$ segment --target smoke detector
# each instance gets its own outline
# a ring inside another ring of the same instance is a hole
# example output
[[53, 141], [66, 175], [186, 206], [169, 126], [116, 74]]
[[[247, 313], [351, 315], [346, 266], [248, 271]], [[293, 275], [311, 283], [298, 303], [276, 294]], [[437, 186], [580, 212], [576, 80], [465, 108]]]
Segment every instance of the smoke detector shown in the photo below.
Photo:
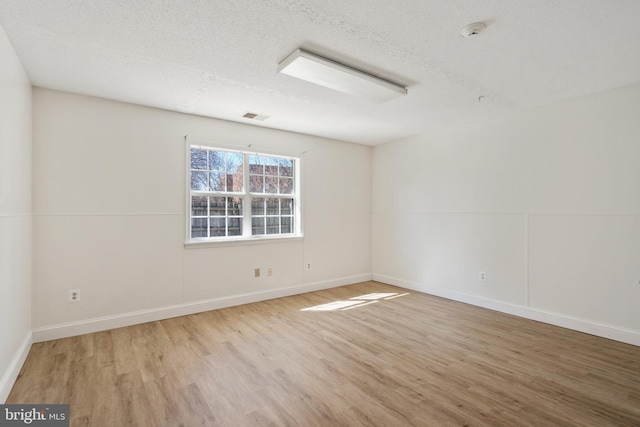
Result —
[[470, 24], [466, 26], [461, 29], [461, 33], [463, 36], [467, 38], [472, 37], [477, 35], [486, 28], [486, 24], [482, 22], [476, 22]]

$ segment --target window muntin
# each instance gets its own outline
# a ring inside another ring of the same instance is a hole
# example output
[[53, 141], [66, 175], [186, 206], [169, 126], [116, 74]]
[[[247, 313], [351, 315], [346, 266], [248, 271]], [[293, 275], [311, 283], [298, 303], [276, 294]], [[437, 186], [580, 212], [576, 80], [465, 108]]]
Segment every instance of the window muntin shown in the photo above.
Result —
[[224, 197], [191, 195], [191, 238], [202, 238], [232, 236], [241, 236], [243, 228], [243, 197]]
[[240, 153], [217, 150], [212, 150], [205, 148], [191, 147], [191, 191], [197, 191], [220, 192], [243, 192], [243, 155]]
[[252, 197], [252, 235], [277, 234], [290, 234], [294, 232], [294, 198], [271, 198]]
[[292, 194], [294, 190], [293, 182], [294, 162], [292, 159], [286, 159], [275, 157], [259, 155], [250, 155], [250, 191], [253, 193], [278, 194]]
[[246, 153], [200, 146], [190, 146], [190, 190], [189, 241], [210, 241], [248, 239], [262, 237], [291, 237], [299, 235], [299, 198], [296, 181], [299, 159], [265, 154]]

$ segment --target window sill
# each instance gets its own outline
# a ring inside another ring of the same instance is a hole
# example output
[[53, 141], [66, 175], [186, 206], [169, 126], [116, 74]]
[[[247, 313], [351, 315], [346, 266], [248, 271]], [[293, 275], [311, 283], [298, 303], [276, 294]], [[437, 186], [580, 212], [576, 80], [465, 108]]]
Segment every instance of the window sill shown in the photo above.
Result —
[[245, 239], [234, 239], [211, 241], [210, 240], [204, 241], [195, 241], [185, 242], [184, 245], [185, 249], [195, 249], [214, 248], [240, 246], [247, 246], [280, 243], [287, 243], [301, 241], [303, 240], [303, 236], [286, 236], [282, 237], [257, 237]]

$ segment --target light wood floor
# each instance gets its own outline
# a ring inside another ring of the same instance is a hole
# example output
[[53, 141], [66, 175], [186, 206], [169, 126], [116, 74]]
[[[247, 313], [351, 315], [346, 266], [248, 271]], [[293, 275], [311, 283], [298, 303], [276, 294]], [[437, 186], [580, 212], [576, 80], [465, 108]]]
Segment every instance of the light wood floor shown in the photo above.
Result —
[[[640, 348], [374, 282], [365, 283], [59, 340], [35, 344], [6, 403], [71, 403], [72, 426], [264, 426], [268, 425], [343, 426], [640, 426]], [[374, 292], [408, 294], [345, 310], [322, 311], [302, 309], [336, 301], [343, 301]]]

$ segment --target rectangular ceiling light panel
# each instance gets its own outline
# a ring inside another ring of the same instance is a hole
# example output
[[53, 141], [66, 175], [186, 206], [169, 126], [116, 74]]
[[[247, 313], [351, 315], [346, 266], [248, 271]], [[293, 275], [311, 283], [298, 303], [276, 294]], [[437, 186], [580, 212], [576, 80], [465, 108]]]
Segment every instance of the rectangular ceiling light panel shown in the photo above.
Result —
[[278, 72], [345, 93], [362, 97], [381, 102], [407, 94], [407, 88], [355, 69], [299, 49], [297, 49], [279, 64]]

